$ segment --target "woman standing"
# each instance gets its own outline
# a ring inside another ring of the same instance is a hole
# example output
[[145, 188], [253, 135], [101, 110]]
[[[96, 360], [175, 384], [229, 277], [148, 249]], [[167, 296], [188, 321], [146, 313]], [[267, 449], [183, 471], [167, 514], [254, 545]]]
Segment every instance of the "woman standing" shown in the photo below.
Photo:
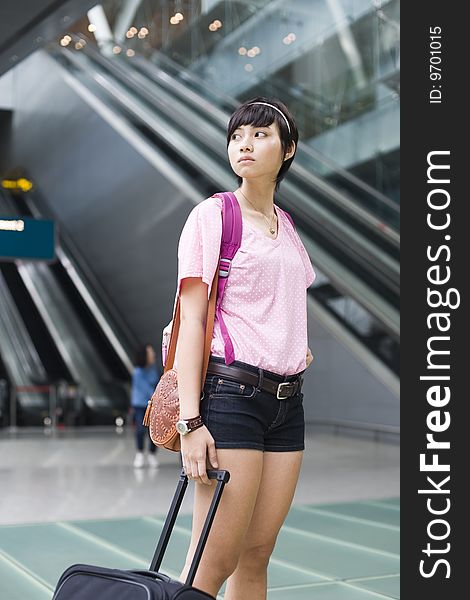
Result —
[[181, 436], [182, 461], [188, 477], [196, 481], [191, 542], [181, 580], [185, 579], [213, 492], [206, 470], [209, 466], [230, 471], [231, 479], [224, 493], [193, 585], [215, 596], [226, 579], [225, 600], [265, 600], [267, 591], [267, 567], [279, 531], [291, 505], [300, 470], [304, 446], [304, 424], [302, 375], [312, 360], [307, 338], [306, 290], [316, 278], [309, 257], [289, 218], [274, 202], [274, 196], [294, 157], [298, 140], [297, 127], [286, 106], [280, 101], [258, 97], [241, 105], [230, 118], [227, 135], [228, 158], [240, 184], [234, 194], [241, 208], [243, 229], [240, 248], [234, 256], [221, 307], [224, 322], [233, 346], [235, 360], [228, 359], [219, 319], [215, 320], [209, 365], [202, 393], [200, 388], [207, 307], [214, 275], [218, 265], [222, 228], [220, 198], [209, 197], [192, 209], [182, 231], [178, 249], [178, 284], [181, 318], [176, 358], [178, 365], [178, 385], [182, 418], [189, 432]]
[[159, 377], [156, 365], [156, 357], [154, 349], [151, 344], [145, 344], [137, 349], [134, 362], [134, 369], [132, 377], [131, 398], [131, 404], [134, 414], [136, 445], [136, 455], [133, 464], [134, 468], [141, 468], [145, 465], [144, 446], [144, 439], [147, 438], [149, 447], [148, 465], [156, 469], [159, 465], [156, 455], [157, 448], [150, 439], [147, 428], [142, 424], [147, 404], [153, 393]]

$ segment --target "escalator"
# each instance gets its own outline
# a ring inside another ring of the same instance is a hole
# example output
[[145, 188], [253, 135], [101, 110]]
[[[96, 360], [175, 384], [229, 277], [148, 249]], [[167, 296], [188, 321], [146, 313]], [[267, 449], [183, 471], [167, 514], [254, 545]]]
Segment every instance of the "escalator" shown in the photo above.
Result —
[[18, 311], [36, 350], [43, 369], [41, 376], [32, 376], [32, 383], [43, 383], [47, 380], [52, 381], [63, 380], [72, 380], [71, 375], [64, 362], [47, 328], [44, 323], [36, 306], [30, 296], [15, 264], [11, 262], [0, 263], [0, 271], [11, 295], [14, 299]]
[[[395, 203], [300, 142], [298, 153], [276, 201], [291, 214], [319, 276], [308, 293], [315, 305], [319, 305], [391, 372], [398, 375], [399, 333], [399, 241], [398, 225], [399, 209]], [[89, 44], [79, 52], [52, 47], [49, 52], [61, 66], [68, 79], [90, 92], [109, 110], [123, 118], [139, 138], [150, 144], [174, 166], [175, 177], [185, 178], [200, 199], [223, 189], [233, 189], [233, 175], [226, 159], [225, 127], [230, 110], [238, 103], [200, 87], [165, 57], [157, 65], [136, 56], [131, 62], [122, 56], [105, 57]], [[204, 155], [205, 170], [201, 170], [200, 155]]]
[[[67, 424], [105, 425], [114, 424], [117, 417], [125, 418], [129, 402], [129, 377], [132, 366], [122, 345], [109, 334], [110, 326], [103, 317], [99, 320], [90, 308], [91, 304], [84, 301], [85, 290], [79, 291], [78, 281], [83, 285], [61, 239], [57, 252], [61, 259], [51, 263], [28, 261], [0, 262], [0, 298], [2, 306], [3, 324], [8, 335], [2, 337], [0, 352], [8, 357], [10, 385], [26, 393], [18, 395], [16, 421], [18, 425], [40, 425], [50, 409], [48, 395], [34, 392], [53, 386], [63, 392], [63, 398], [54, 398], [54, 402], [70, 400], [76, 408], [80, 404], [80, 409]], [[3, 216], [36, 217], [22, 198], [2, 192], [0, 196], [0, 211]], [[37, 364], [36, 373], [25, 373]], [[22, 338], [15, 343], [18, 333], [22, 331]], [[75, 397], [71, 397], [70, 389], [75, 389]], [[86, 290], [89, 299], [94, 295]]]

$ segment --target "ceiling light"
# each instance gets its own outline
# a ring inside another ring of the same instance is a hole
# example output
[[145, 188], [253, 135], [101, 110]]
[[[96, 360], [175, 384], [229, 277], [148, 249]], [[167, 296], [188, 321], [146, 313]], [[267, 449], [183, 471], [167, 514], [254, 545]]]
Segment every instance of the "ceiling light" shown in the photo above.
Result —
[[113, 53], [115, 54], [119, 54], [121, 51], [121, 47], [119, 46], [114, 46], [113, 49]]
[[89, 32], [93, 32], [96, 31], [96, 25], [90, 23], [88, 26], [88, 30]]
[[135, 51], [132, 49], [127, 49], [126, 54], [129, 57], [133, 57], [135, 55]]
[[180, 21], [184, 19], [184, 17], [182, 13], [179, 12], [174, 15], [174, 17], [179, 21]]

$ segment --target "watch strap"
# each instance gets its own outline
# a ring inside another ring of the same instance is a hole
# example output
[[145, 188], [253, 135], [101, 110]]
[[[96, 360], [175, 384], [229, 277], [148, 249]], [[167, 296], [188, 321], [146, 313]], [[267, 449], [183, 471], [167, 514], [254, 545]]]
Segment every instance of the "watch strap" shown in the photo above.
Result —
[[180, 420], [185, 422], [188, 428], [189, 432], [203, 425], [203, 423], [201, 415], [197, 415], [199, 416], [193, 418], [187, 419], [182, 419]]

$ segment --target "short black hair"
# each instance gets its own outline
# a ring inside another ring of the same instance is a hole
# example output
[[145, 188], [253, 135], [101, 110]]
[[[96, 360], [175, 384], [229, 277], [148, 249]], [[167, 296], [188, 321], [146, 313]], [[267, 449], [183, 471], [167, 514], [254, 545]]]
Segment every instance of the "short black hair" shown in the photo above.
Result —
[[147, 365], [147, 347], [151, 345], [150, 343], [146, 343], [142, 345], [141, 345], [136, 349], [134, 357], [134, 364], [136, 367], [145, 368]]
[[[248, 124], [254, 127], [265, 127], [270, 125], [273, 121], [277, 123], [280, 134], [281, 143], [284, 156], [293, 142], [295, 142], [295, 150], [293, 155], [289, 159], [284, 161], [276, 177], [275, 191], [277, 191], [281, 182], [284, 178], [295, 156], [297, 149], [298, 139], [299, 135], [297, 126], [293, 117], [284, 103], [278, 99], [268, 98], [261, 96], [257, 96], [245, 102], [237, 108], [230, 118], [227, 130], [227, 149], [233, 133], [237, 128]], [[266, 102], [280, 109], [286, 117], [290, 127], [290, 134], [285, 121], [278, 111], [268, 106], [257, 104], [249, 106], [253, 102]], [[241, 185], [243, 180], [240, 176], [237, 176], [238, 185]]]

